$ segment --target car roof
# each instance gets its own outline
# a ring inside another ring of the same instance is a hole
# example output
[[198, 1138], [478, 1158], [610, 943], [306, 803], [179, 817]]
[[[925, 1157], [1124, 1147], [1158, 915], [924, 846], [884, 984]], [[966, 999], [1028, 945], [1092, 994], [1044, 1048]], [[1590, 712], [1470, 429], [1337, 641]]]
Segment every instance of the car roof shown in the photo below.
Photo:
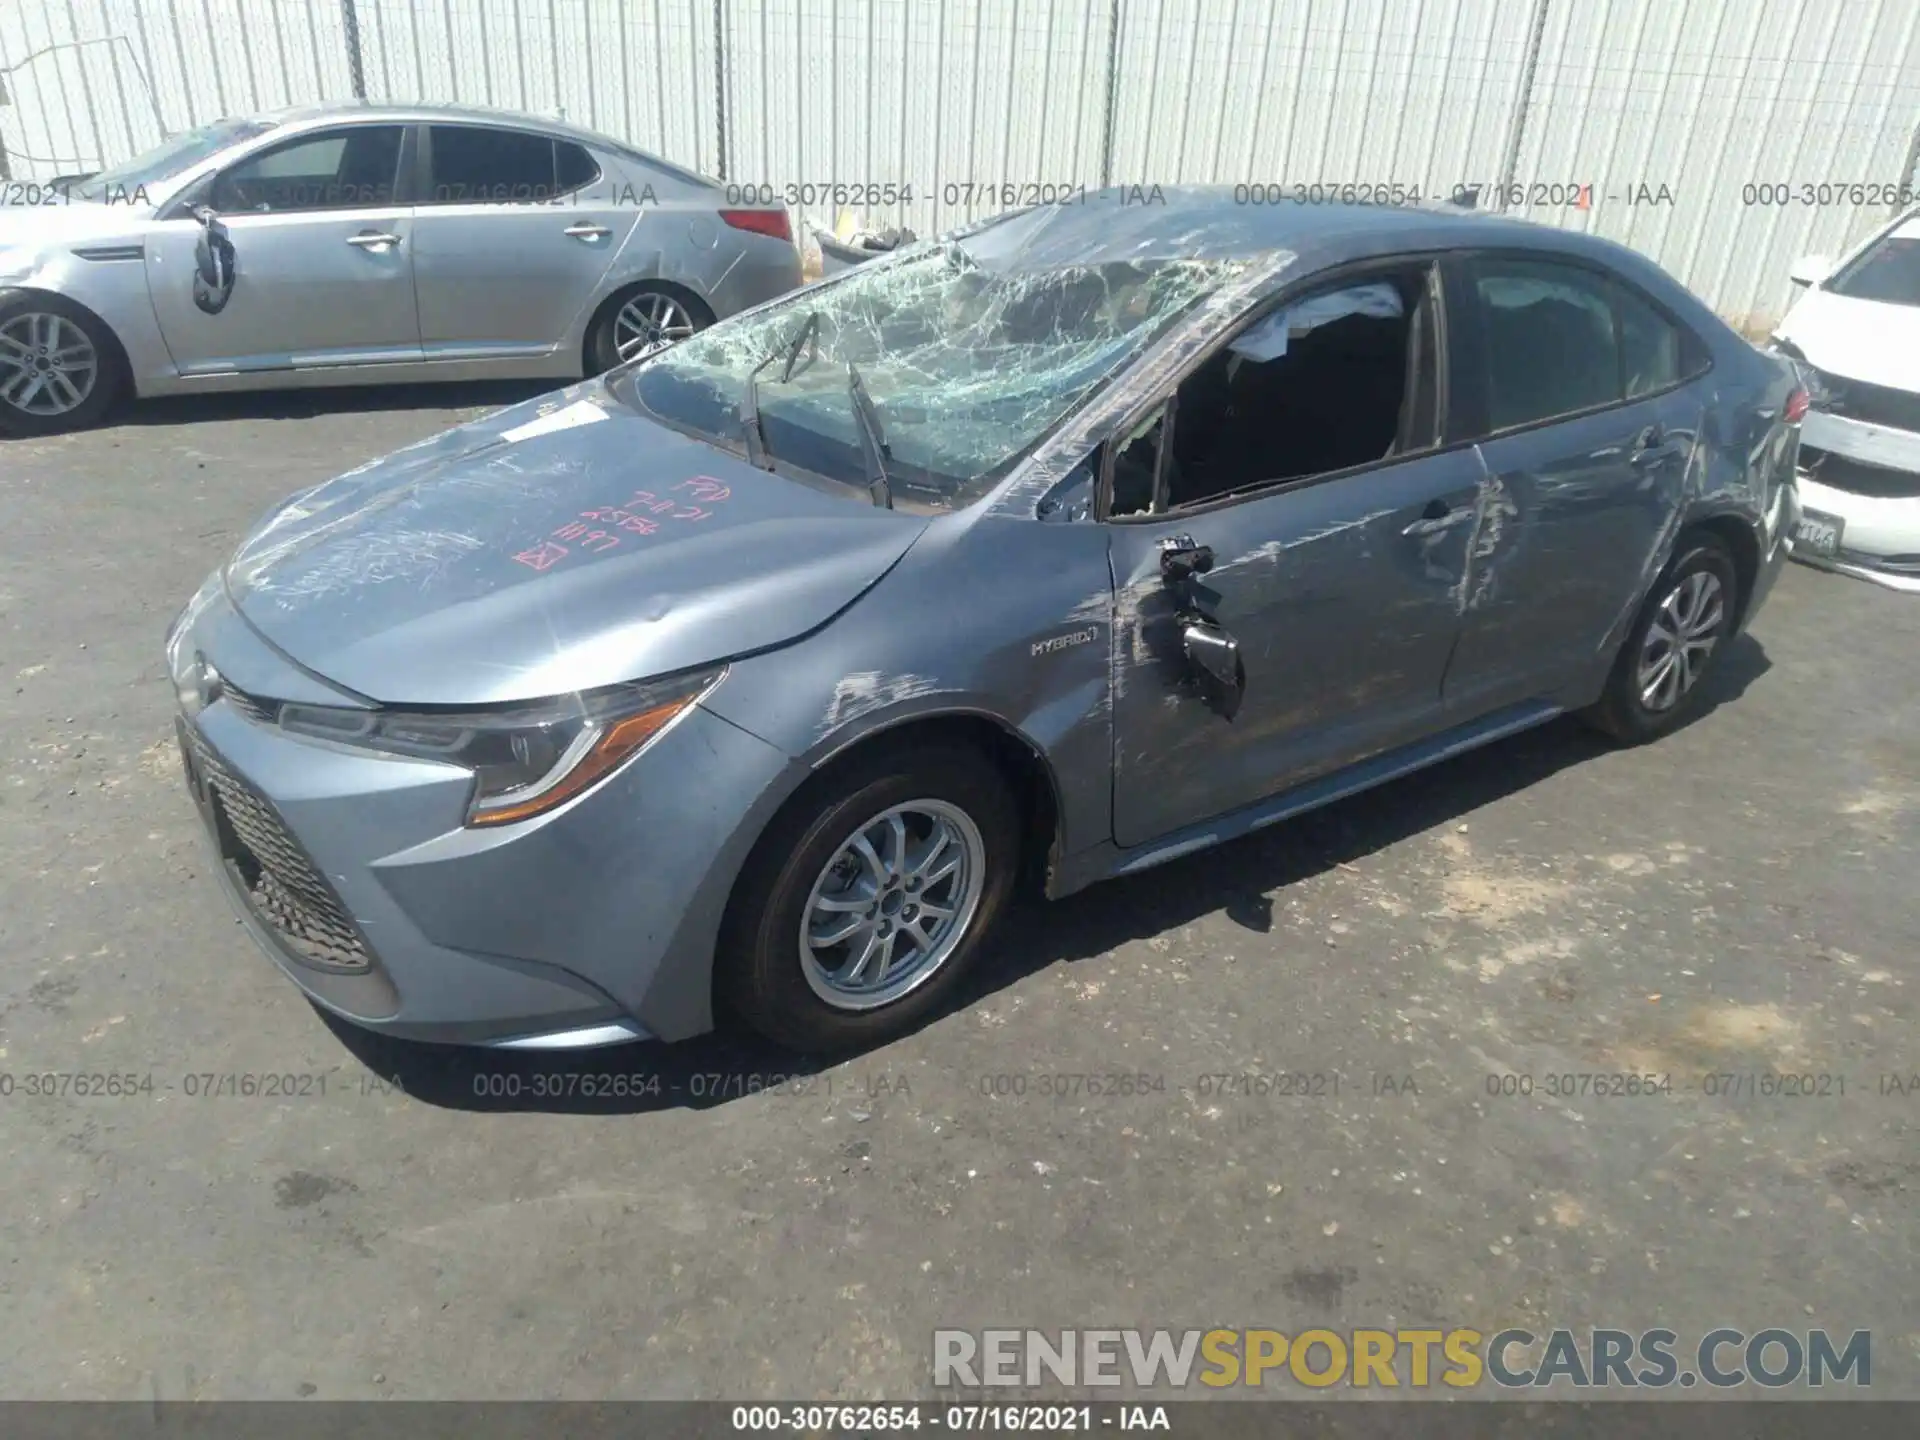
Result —
[[1510, 249], [1589, 262], [1626, 279], [1660, 299], [1701, 330], [1718, 333], [1725, 325], [1678, 281], [1641, 253], [1600, 236], [1440, 202], [1409, 204], [1319, 204], [1289, 198], [1267, 204], [1264, 186], [1120, 186], [1075, 195], [1066, 203], [1034, 207], [963, 232], [968, 251], [990, 268], [1017, 274], [1088, 265], [1167, 262], [1187, 259], [1228, 261], [1291, 258], [1290, 275], [1315, 272], [1346, 263], [1403, 254], [1480, 249]]
[[348, 100], [286, 108], [263, 115], [281, 126], [303, 128], [347, 119], [409, 123], [469, 123], [529, 129], [568, 139], [663, 168], [681, 178], [709, 186], [719, 186], [719, 181], [622, 141], [556, 117], [482, 106], [445, 104], [393, 104]]
[[[1512, 245], [1527, 248], [1566, 249], [1568, 231], [1448, 204], [1322, 204], [1292, 199], [1264, 200], [1262, 186], [1117, 185], [1056, 205], [1036, 207], [1008, 220], [1009, 233], [995, 249], [1005, 248], [1009, 268], [1044, 269], [1056, 264], [1096, 264], [1165, 259], [1229, 260], [1283, 252], [1320, 259], [1351, 249], [1356, 257], [1386, 249], [1441, 249]], [[1574, 238], [1572, 248], [1585, 249], [1583, 236]]]

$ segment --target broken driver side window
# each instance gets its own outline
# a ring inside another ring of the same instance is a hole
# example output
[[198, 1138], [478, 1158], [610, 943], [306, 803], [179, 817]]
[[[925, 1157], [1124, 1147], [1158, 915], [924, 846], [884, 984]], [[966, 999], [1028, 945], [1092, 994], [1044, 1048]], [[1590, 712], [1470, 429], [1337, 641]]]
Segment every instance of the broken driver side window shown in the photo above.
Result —
[[1144, 514], [1150, 511], [1154, 500], [1156, 475], [1166, 424], [1165, 404], [1156, 407], [1113, 443], [1113, 452], [1110, 515]]
[[[1167, 509], [1342, 470], [1431, 447], [1436, 441], [1434, 330], [1429, 266], [1421, 263], [1370, 274], [1287, 302], [1253, 323], [1211, 356], [1179, 386], [1174, 404], [1166, 487]], [[1120, 513], [1120, 466], [1115, 463], [1115, 513]]]

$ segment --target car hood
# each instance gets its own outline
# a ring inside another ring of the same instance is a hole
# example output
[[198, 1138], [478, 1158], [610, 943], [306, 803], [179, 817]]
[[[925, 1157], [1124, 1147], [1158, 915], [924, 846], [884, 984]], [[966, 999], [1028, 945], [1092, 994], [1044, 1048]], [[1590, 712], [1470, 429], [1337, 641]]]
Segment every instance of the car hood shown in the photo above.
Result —
[[[137, 243], [151, 207], [76, 201], [40, 204], [18, 203], [0, 204], [0, 251], [16, 248], [40, 249], [95, 240], [124, 240]], [[27, 186], [34, 182], [15, 182]]]
[[511, 408], [359, 468], [294, 497], [249, 535], [226, 568], [226, 586], [233, 604], [271, 644], [314, 673], [374, 701], [415, 705], [480, 705], [538, 698], [668, 673], [779, 645], [824, 624], [886, 573], [924, 529], [927, 521], [777, 477], [625, 409], [596, 382]]
[[1777, 337], [1795, 345], [1813, 367], [1851, 380], [1920, 393], [1920, 308], [1841, 296], [1815, 289], [1802, 297], [1775, 331]]

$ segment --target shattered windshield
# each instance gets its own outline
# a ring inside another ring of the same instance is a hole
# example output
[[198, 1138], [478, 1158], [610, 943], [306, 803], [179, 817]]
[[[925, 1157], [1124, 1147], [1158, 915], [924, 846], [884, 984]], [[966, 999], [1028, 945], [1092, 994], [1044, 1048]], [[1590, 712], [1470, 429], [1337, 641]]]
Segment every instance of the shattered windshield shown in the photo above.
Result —
[[1242, 267], [1235, 261], [1163, 259], [1037, 266], [986, 242], [992, 229], [961, 241], [928, 244], [694, 337], [651, 358], [616, 381], [617, 392], [668, 422], [737, 447], [744, 438], [740, 414], [749, 376], [770, 354], [781, 357], [758, 372], [755, 400], [767, 451], [774, 461], [863, 486], [865, 473], [859, 411], [851, 394], [848, 366], [852, 361], [877, 413], [892, 503], [905, 508], [955, 509], [978, 498], [1034, 445], [1193, 303]]

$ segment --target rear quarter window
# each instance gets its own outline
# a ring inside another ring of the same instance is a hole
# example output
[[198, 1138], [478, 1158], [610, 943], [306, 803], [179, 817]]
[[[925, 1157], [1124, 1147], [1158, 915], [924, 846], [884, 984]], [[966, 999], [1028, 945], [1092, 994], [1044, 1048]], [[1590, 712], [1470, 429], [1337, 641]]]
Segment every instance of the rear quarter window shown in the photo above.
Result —
[[585, 187], [599, 178], [600, 168], [590, 152], [581, 146], [570, 142], [556, 142], [556, 184], [559, 193], [566, 194]]

